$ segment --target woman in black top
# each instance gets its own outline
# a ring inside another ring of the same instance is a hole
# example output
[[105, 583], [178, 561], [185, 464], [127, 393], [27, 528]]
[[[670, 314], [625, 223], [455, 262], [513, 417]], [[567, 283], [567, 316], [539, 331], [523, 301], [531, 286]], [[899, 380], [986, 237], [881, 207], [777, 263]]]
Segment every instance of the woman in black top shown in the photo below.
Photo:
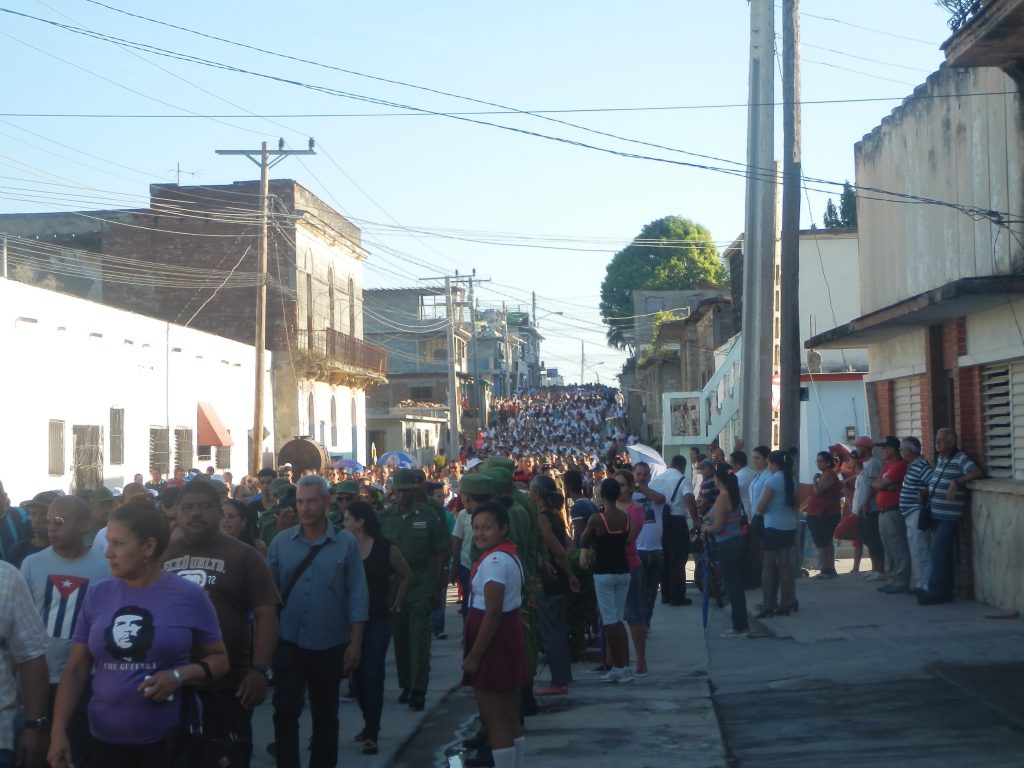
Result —
[[[365, 502], [357, 501], [350, 504], [344, 515], [343, 525], [359, 544], [365, 572], [369, 597], [368, 619], [364, 628], [360, 667], [353, 674], [352, 685], [364, 717], [364, 728], [355, 738], [363, 743], [363, 754], [376, 754], [383, 700], [386, 655], [391, 638], [391, 613], [400, 611], [412, 582], [412, 572], [399, 550], [386, 539], [379, 535], [380, 525], [373, 508]], [[391, 574], [396, 574], [401, 578], [394, 605], [387, 604]]]

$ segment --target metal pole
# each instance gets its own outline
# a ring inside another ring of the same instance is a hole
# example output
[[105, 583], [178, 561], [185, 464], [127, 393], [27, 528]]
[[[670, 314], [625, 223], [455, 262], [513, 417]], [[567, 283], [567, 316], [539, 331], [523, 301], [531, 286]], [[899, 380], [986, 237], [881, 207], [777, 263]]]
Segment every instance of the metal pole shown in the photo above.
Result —
[[585, 352], [584, 342], [581, 339], [581, 352], [580, 375], [580, 385], [582, 386], [584, 383]]
[[474, 387], [476, 392], [476, 404], [481, 425], [485, 424], [484, 413], [484, 390], [479, 363], [478, 350], [477, 308], [474, 292], [474, 277], [469, 278], [469, 299], [471, 318], [471, 342], [472, 346]]
[[750, 57], [747, 160], [749, 177], [746, 186], [746, 211], [742, 254], [743, 276], [742, 337], [741, 435], [749, 449], [761, 443], [772, 444], [771, 384], [773, 368], [773, 318], [776, 211], [776, 181], [774, 177], [774, 0], [752, 0], [750, 7]]
[[800, 445], [800, 374], [802, 354], [800, 341], [799, 312], [799, 253], [801, 174], [799, 31], [799, 0], [783, 0], [783, 50], [784, 158], [780, 292], [780, 436], [779, 445], [783, 450]]
[[269, 164], [268, 142], [262, 142], [260, 190], [260, 227], [257, 270], [259, 281], [257, 292], [255, 330], [255, 368], [254, 413], [250, 460], [250, 472], [254, 474], [261, 470], [264, 423], [264, 381], [265, 359], [268, 244]]
[[449, 454], [450, 460], [456, 460], [459, 454], [459, 415], [458, 410], [460, 405], [458, 396], [456, 367], [457, 361], [455, 343], [456, 339], [455, 328], [455, 304], [451, 280], [447, 275], [445, 281], [446, 303], [449, 322], [448, 326], [448, 344], [449, 354], [448, 358], [449, 420]]
[[8, 255], [7, 238], [5, 235], [2, 239], [2, 277], [7, 280], [8, 277]]

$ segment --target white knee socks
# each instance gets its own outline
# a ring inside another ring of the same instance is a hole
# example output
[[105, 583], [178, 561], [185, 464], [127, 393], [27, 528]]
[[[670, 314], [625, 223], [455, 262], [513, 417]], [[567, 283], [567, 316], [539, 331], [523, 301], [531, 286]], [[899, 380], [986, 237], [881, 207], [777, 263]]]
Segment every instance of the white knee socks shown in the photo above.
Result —
[[514, 747], [510, 747], [499, 749], [492, 749], [492, 756], [494, 764], [494, 768], [516, 768], [516, 751]]
[[515, 759], [515, 768], [524, 768], [525, 764], [525, 735], [523, 735], [514, 739], [513, 744]]

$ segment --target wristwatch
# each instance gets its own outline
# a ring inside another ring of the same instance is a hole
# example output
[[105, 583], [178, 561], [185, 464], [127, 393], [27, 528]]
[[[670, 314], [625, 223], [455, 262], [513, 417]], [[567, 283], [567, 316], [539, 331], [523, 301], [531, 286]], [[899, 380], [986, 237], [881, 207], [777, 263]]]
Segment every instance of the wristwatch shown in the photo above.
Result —
[[264, 675], [268, 681], [268, 682], [273, 680], [273, 671], [271, 667], [254, 665], [250, 669]]
[[50, 720], [44, 716], [37, 719], [31, 720], [27, 720], [24, 724], [24, 728], [29, 729], [38, 730], [44, 732], [48, 732], [50, 727]]

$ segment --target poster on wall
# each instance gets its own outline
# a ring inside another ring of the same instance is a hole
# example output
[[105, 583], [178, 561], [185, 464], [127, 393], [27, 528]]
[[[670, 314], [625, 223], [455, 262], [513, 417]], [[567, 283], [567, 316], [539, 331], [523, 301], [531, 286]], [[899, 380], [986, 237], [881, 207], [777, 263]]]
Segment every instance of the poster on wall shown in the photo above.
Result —
[[669, 404], [672, 437], [697, 437], [701, 435], [700, 424], [700, 397], [671, 397]]

